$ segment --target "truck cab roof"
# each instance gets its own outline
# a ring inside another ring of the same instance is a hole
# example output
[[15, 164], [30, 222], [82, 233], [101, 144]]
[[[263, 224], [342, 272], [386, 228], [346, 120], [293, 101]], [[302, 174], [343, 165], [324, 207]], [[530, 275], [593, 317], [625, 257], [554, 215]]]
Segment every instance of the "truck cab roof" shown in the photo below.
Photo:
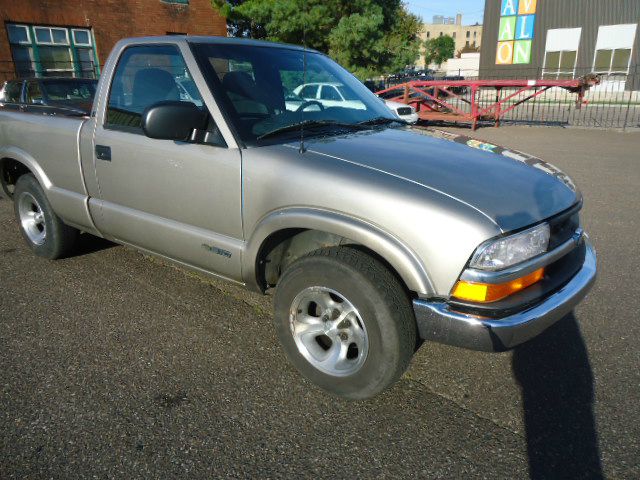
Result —
[[292, 44], [242, 38], [215, 36], [170, 35], [163, 36], [151, 36], [130, 38], [121, 40], [118, 44], [133, 45], [149, 43], [175, 43], [178, 41], [185, 41], [188, 43], [202, 43], [226, 45], [243, 45], [256, 47], [277, 48], [286, 48], [294, 50], [304, 51], [317, 53], [321, 53], [316, 50], [302, 46]]

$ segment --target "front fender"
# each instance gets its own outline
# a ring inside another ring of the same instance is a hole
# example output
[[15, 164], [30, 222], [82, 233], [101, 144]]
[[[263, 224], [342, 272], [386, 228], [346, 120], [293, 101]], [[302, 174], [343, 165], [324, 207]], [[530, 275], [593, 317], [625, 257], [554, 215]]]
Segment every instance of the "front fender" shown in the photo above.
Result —
[[257, 291], [261, 289], [257, 277], [257, 260], [264, 242], [275, 232], [286, 229], [306, 229], [317, 230], [345, 237], [370, 249], [386, 260], [396, 271], [404, 281], [408, 289], [422, 295], [433, 295], [434, 289], [426, 268], [413, 251], [399, 239], [377, 226], [360, 219], [348, 216], [342, 213], [306, 207], [290, 207], [270, 212], [258, 221], [246, 245], [243, 266], [243, 279], [247, 286]]

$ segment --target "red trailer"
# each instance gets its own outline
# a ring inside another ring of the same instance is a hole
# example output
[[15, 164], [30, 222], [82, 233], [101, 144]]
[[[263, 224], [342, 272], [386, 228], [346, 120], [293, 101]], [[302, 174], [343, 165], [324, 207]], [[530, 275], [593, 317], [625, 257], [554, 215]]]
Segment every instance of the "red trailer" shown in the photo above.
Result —
[[[405, 103], [414, 106], [422, 120], [469, 121], [475, 130], [480, 119], [493, 119], [497, 127], [501, 117], [507, 112], [555, 87], [563, 89], [576, 95], [576, 108], [580, 109], [584, 101], [584, 94], [590, 87], [599, 83], [599, 78], [592, 74], [578, 79], [564, 80], [442, 80], [412, 81], [392, 86], [375, 93], [386, 99]], [[479, 103], [479, 92], [490, 88], [495, 91], [495, 101], [481, 107]], [[502, 89], [509, 89], [508, 95], [502, 97]], [[399, 95], [395, 96], [388, 95], [398, 90]], [[452, 99], [458, 100], [454, 106]], [[525, 94], [525, 98], [518, 98]]]

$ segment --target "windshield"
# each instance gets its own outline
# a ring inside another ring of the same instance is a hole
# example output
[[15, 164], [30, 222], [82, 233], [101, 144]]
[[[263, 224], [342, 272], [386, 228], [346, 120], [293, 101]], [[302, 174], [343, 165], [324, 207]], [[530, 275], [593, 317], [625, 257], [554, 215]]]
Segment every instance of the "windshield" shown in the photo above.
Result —
[[68, 100], [75, 101], [85, 101], [89, 102], [93, 100], [96, 90], [97, 81], [93, 80], [48, 80], [41, 83], [42, 87], [48, 99], [52, 101], [64, 101]]
[[251, 45], [203, 44], [194, 44], [194, 52], [216, 98], [243, 141], [248, 145], [258, 145], [266, 138], [271, 138], [270, 132], [281, 131], [283, 136], [292, 135], [292, 127], [302, 122], [330, 127], [332, 123], [343, 125], [355, 125], [381, 118], [395, 120], [393, 113], [357, 79], [337, 64], [322, 54], [283, 47], [262, 47]]

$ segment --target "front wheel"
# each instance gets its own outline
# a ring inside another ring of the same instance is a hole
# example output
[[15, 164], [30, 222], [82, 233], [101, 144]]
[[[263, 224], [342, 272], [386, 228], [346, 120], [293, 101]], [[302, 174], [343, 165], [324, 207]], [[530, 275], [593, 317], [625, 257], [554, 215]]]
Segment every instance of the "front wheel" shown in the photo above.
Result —
[[278, 336], [289, 359], [306, 378], [330, 393], [350, 399], [361, 399], [373, 396], [393, 384], [407, 368], [415, 348], [416, 338], [415, 320], [408, 295], [396, 277], [378, 260], [359, 250], [347, 247], [331, 247], [317, 250], [297, 260], [288, 267], [279, 282], [275, 297], [275, 323]]

